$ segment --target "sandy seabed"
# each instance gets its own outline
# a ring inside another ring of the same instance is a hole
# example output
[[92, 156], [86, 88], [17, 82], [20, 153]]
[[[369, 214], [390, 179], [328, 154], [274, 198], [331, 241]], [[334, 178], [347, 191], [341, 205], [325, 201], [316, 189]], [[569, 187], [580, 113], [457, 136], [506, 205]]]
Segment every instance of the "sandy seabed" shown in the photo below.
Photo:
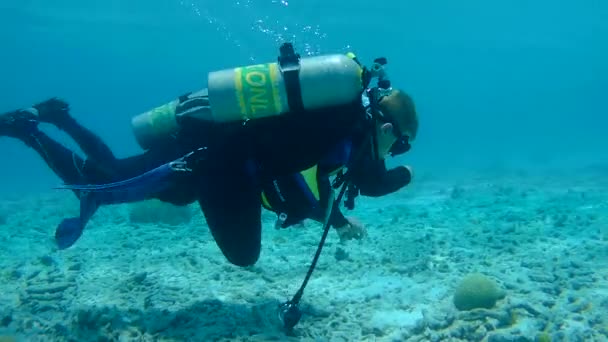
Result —
[[[274, 230], [274, 214], [264, 213], [263, 255], [254, 267], [240, 269], [228, 263], [218, 250], [196, 206], [191, 207], [196, 213], [190, 225], [138, 224], [129, 221], [129, 205], [105, 207], [98, 212], [77, 244], [68, 250], [56, 251], [52, 239], [55, 226], [65, 217], [77, 214], [78, 203], [70, 193], [58, 192], [0, 201], [0, 341], [491, 341], [608, 341], [608, 179], [604, 173], [577, 173], [547, 176], [513, 173], [502, 175], [478, 175], [450, 181], [422, 177], [408, 188], [381, 199], [358, 197], [357, 208], [347, 215], [357, 217], [369, 230], [364, 240], [340, 243], [335, 232], [331, 232], [316, 270], [302, 299], [303, 318], [290, 337], [281, 329], [276, 306], [291, 297], [298, 288], [311, 261], [322, 232], [320, 224], [308, 220], [303, 227]], [[495, 281], [506, 295], [492, 309], [457, 310], [453, 302], [454, 291], [463, 277], [478, 272]]]

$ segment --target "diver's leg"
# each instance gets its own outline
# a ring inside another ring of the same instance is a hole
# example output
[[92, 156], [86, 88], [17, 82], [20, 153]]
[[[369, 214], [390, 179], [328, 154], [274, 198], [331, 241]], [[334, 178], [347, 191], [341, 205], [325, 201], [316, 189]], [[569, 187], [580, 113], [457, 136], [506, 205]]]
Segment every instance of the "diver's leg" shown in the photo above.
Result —
[[[180, 150], [177, 145], [165, 144], [146, 151], [140, 154], [132, 156], [126, 158], [116, 159], [113, 165], [115, 172], [113, 181], [120, 181], [139, 176], [160, 166], [167, 163], [183, 157], [186, 153]], [[153, 197], [165, 202], [180, 206], [193, 203], [197, 197], [197, 191], [190, 173], [185, 173], [177, 175], [172, 179], [170, 187], [159, 193], [154, 194]]]
[[89, 160], [93, 160], [98, 167], [103, 168], [108, 175], [112, 175], [113, 181], [122, 180], [134, 177], [151, 170], [163, 164], [174, 160], [184, 155], [186, 152], [180, 150], [178, 144], [173, 140], [169, 140], [165, 143], [143, 153], [125, 158], [118, 159], [114, 155], [111, 150], [100, 137], [76, 121], [69, 113], [69, 105], [65, 102], [56, 98], [52, 98], [33, 106], [37, 111], [38, 117], [41, 122], [51, 123], [68, 134], [80, 147], [86, 155]]
[[92, 159], [85, 160], [38, 129], [39, 117], [28, 110], [20, 110], [0, 115], [0, 136], [16, 138], [35, 150], [45, 161], [52, 170], [67, 184], [98, 184], [128, 179], [139, 175], [180, 157], [185, 153], [181, 152], [176, 145], [167, 144], [140, 154], [121, 159], [117, 159], [112, 156], [111, 160], [105, 160], [106, 164]]
[[198, 200], [211, 232], [217, 244], [228, 261], [235, 265], [243, 267], [255, 264], [259, 257], [261, 248], [261, 207], [260, 198], [261, 190], [247, 169], [241, 165], [217, 165], [215, 169], [204, 175], [197, 175], [199, 192]]
[[[33, 106], [37, 111], [40, 122], [51, 123], [68, 134], [80, 147], [86, 155], [88, 163], [94, 163], [97, 169], [101, 170], [108, 176], [105, 181], [120, 181], [138, 176], [163, 164], [175, 160], [183, 155], [172, 141], [140, 154], [125, 158], [117, 159], [110, 149], [100, 137], [76, 121], [69, 113], [69, 104], [55, 97]], [[163, 195], [168, 201], [177, 204], [193, 202], [192, 195], [182, 196], [178, 192], [173, 191]]]
[[93, 165], [89, 164], [75, 153], [51, 138], [39, 130], [37, 117], [29, 111], [20, 110], [0, 115], [0, 137], [5, 136], [15, 138], [21, 141], [36, 151], [56, 175], [60, 177], [65, 183], [72, 184], [76, 184], [88, 181], [102, 181], [108, 177]]
[[103, 141], [100, 137], [76, 121], [69, 113], [69, 105], [65, 102], [56, 98], [52, 98], [33, 106], [38, 111], [38, 117], [40, 121], [52, 124], [70, 136], [79, 146], [88, 158], [94, 160], [100, 165], [109, 165], [114, 162], [115, 157], [111, 150]]

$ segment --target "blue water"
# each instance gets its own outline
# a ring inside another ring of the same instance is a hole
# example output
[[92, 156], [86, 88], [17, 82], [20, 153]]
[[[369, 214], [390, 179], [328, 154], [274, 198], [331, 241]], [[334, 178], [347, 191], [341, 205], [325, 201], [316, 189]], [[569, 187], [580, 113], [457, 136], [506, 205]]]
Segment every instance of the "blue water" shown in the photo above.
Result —
[[[386, 1], [373, 6], [371, 2], [323, 1], [124, 1], [114, 0], [92, 5], [86, 2], [61, 0], [60, 2], [31, 1], [3, 1], [0, 5], [0, 43], [2, 54], [0, 66], [0, 112], [23, 107], [52, 96], [64, 97], [71, 103], [74, 115], [86, 125], [91, 126], [122, 156], [139, 151], [130, 131], [129, 120], [132, 116], [167, 101], [184, 92], [206, 86], [206, 72], [233, 66], [275, 60], [279, 43], [291, 39], [302, 54], [312, 54], [354, 51], [367, 63], [377, 56], [387, 56], [395, 84], [411, 92], [418, 106], [421, 118], [420, 138], [408, 158], [418, 169], [431, 171], [483, 167], [490, 165], [541, 166], [546, 163], [571, 165], [572, 161], [587, 162], [607, 158], [608, 138], [606, 134], [608, 105], [604, 97], [608, 84], [608, 24], [603, 20], [608, 14], [608, 4], [599, 0], [577, 1], [468, 1], [464, 3], [449, 1]], [[5, 191], [46, 189], [58, 182], [34, 154], [17, 143], [1, 139], [0, 146], [8, 167], [0, 171], [3, 178], [12, 180], [1, 185]]]

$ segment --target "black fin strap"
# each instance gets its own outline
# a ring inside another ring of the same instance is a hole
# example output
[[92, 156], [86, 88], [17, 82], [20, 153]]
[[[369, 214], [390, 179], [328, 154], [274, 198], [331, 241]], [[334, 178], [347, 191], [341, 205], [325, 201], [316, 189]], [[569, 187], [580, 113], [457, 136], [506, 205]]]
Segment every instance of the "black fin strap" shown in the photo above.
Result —
[[188, 92], [184, 94], [180, 96], [179, 95], [178, 101], [181, 103], [186, 101], [192, 93], [193, 92]]

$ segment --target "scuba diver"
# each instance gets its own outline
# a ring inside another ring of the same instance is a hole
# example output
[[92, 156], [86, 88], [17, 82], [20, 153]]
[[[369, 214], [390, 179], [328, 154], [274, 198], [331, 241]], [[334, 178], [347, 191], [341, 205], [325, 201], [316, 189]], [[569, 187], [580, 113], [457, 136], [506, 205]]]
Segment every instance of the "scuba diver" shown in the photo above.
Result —
[[[135, 196], [135, 199], [99, 199], [94, 189], [73, 189], [81, 199], [81, 217], [64, 220], [58, 229], [56, 239], [60, 248], [68, 248], [79, 238], [86, 222], [99, 206], [108, 201], [117, 203], [154, 198], [177, 205], [185, 205], [198, 201], [213, 235], [221, 250], [231, 263], [241, 266], [253, 265], [259, 256], [261, 244], [261, 222], [260, 193], [264, 207], [288, 216], [279, 226], [286, 227], [309, 217], [322, 221], [328, 202], [319, 195], [330, 191], [328, 184], [316, 188], [301, 183], [329, 182], [328, 176], [337, 174], [347, 163], [353, 181], [348, 193], [379, 197], [393, 192], [410, 183], [412, 170], [404, 166], [387, 171], [384, 162], [386, 155], [406, 153], [417, 133], [418, 121], [413, 102], [406, 93], [390, 87], [390, 82], [380, 73], [379, 87], [367, 88], [373, 72], [361, 66], [354, 55], [331, 55], [300, 59], [286, 43], [278, 62], [210, 73], [208, 89], [184, 95], [170, 103], [135, 117], [133, 127], [139, 143], [146, 151], [142, 154], [122, 159], [116, 158], [106, 144], [70, 116], [65, 102], [55, 99], [4, 115], [0, 120], [0, 136], [11, 136], [19, 139], [39, 153], [53, 171], [69, 186], [123, 182], [165, 165], [170, 166], [173, 174], [170, 181], [163, 180], [145, 188], [118, 191], [123, 196]], [[54, 124], [73, 138], [89, 158], [84, 160], [37, 129], [38, 121]], [[286, 192], [298, 195], [308, 191], [320, 205], [291, 205], [288, 211], [282, 198]], [[249, 102], [239, 109], [240, 99], [229, 101], [234, 92], [235, 79], [241, 81], [240, 92]], [[283, 94], [271, 87], [281, 88], [266, 78], [277, 77], [280, 66], [283, 84]], [[337, 227], [346, 226], [347, 220], [336, 210], [331, 216]], [[312, 168], [317, 174], [313, 182], [303, 174]], [[235, 112], [242, 117], [238, 120], [230, 118]], [[375, 69], [382, 70], [382, 63], [375, 63]], [[288, 191], [291, 183], [295, 183], [296, 190]], [[269, 87], [270, 94], [263, 94], [264, 87]], [[378, 106], [377, 113], [371, 113], [370, 108]], [[232, 106], [222, 117], [221, 110]], [[363, 156], [354, 159], [356, 151]], [[329, 105], [321, 106], [324, 99]]]
[[[325, 223], [322, 239], [305, 281], [295, 297], [284, 306], [285, 325], [293, 327], [299, 319], [297, 305], [318, 258], [330, 225], [339, 226], [344, 223], [337, 207], [346, 195], [345, 206], [351, 210], [358, 195], [377, 197], [393, 193], [410, 183], [412, 176], [410, 167], [400, 166], [387, 171], [385, 157], [403, 154], [409, 150], [418, 130], [418, 118], [412, 98], [401, 90], [392, 87], [384, 68], [387, 59], [377, 58], [371, 68], [364, 67], [352, 53], [301, 58], [290, 43], [284, 43], [276, 62], [209, 72], [207, 89], [183, 95], [164, 105], [134, 117], [132, 123], [134, 134], [144, 153], [119, 160], [95, 134], [78, 124], [69, 114], [65, 102], [54, 99], [0, 116], [0, 135], [19, 139], [36, 151], [65, 183], [62, 188], [71, 190], [80, 198], [80, 216], [63, 220], [54, 234], [60, 250], [72, 246], [82, 234], [87, 222], [99, 206], [139, 201], [152, 198], [178, 205], [198, 202], [216, 243], [228, 261], [237, 266], [251, 266], [258, 260], [261, 249], [261, 206], [279, 213], [278, 227], [286, 227], [309, 217]], [[37, 129], [38, 122], [52, 123], [75, 139], [88, 158], [81, 158]], [[307, 206], [286, 198], [286, 194], [314, 199]], [[338, 197], [334, 199], [334, 189], [340, 189]], [[377, 78], [377, 86], [369, 84]]]
[[[128, 164], [125, 160], [118, 161], [109, 147], [100, 137], [71, 117], [69, 103], [57, 98], [51, 98], [25, 110], [19, 110], [0, 115], [0, 136], [7, 136], [17, 138], [38, 151], [51, 169], [67, 184], [84, 181], [89, 185], [113, 178], [108, 175], [115, 166]], [[329, 177], [316, 166], [294, 175], [279, 177], [270, 184], [264, 185], [261, 197], [263, 207], [276, 213], [278, 218], [274, 228], [278, 229], [287, 228], [300, 223], [305, 219], [311, 219], [323, 223], [325, 210], [323, 206], [331, 189]], [[330, 224], [336, 231], [341, 241], [363, 238], [366, 234], [365, 228], [356, 220], [344, 216], [337, 207], [330, 220]], [[68, 134], [86, 154], [86, 160], [81, 157], [41, 131], [37, 127], [40, 122], [51, 124]], [[97, 168], [91, 168], [96, 172], [84, 171], [84, 166], [87, 161], [94, 161]], [[189, 204], [187, 201], [174, 203], [178, 205]], [[105, 172], [96, 171], [102, 166]]]
[[[99, 206], [111, 202], [119, 203], [154, 198], [177, 205], [185, 205], [198, 201], [216, 242], [229, 261], [238, 266], [253, 265], [259, 256], [261, 239], [260, 193], [264, 207], [285, 214], [292, 210], [281, 208], [285, 189], [307, 183], [304, 173], [312, 168], [328, 183], [328, 176], [338, 174], [346, 165], [353, 181], [348, 193], [379, 197], [393, 192], [410, 183], [412, 170], [404, 166], [387, 171], [384, 162], [386, 155], [406, 153], [417, 133], [418, 121], [413, 102], [407, 94], [391, 87], [382, 70], [382, 63], [375, 63], [374, 69], [379, 76], [379, 87], [367, 88], [373, 72], [361, 66], [354, 55], [331, 55], [300, 59], [289, 44], [284, 44], [278, 62], [209, 73], [209, 88], [184, 95], [170, 103], [135, 117], [132, 125], [139, 143], [146, 151], [142, 154], [118, 160], [108, 147], [94, 133], [83, 127], [70, 116], [65, 102], [55, 99], [4, 115], [0, 120], [0, 136], [11, 136], [19, 139], [39, 153], [49, 166], [81, 199], [81, 216], [63, 221], [55, 235], [60, 248], [69, 247], [78, 239], [86, 222]], [[145, 187], [139, 182], [137, 188], [100, 192], [89, 186], [128, 181], [164, 166], [173, 174]], [[84, 160], [37, 129], [38, 121], [54, 124], [73, 138], [89, 158]], [[310, 216], [319, 218], [324, 215], [305, 209], [303, 213], [288, 216], [281, 226], [288, 226]], [[345, 226], [345, 219], [336, 213], [330, 216], [341, 222], [336, 226]], [[308, 187], [316, 201], [320, 200], [319, 189]], [[290, 207], [310, 208], [319, 206], [301, 205]], [[272, 77], [283, 81], [282, 88]], [[324, 185], [320, 192], [327, 192], [329, 186]], [[240, 91], [242, 98], [232, 99]]]

